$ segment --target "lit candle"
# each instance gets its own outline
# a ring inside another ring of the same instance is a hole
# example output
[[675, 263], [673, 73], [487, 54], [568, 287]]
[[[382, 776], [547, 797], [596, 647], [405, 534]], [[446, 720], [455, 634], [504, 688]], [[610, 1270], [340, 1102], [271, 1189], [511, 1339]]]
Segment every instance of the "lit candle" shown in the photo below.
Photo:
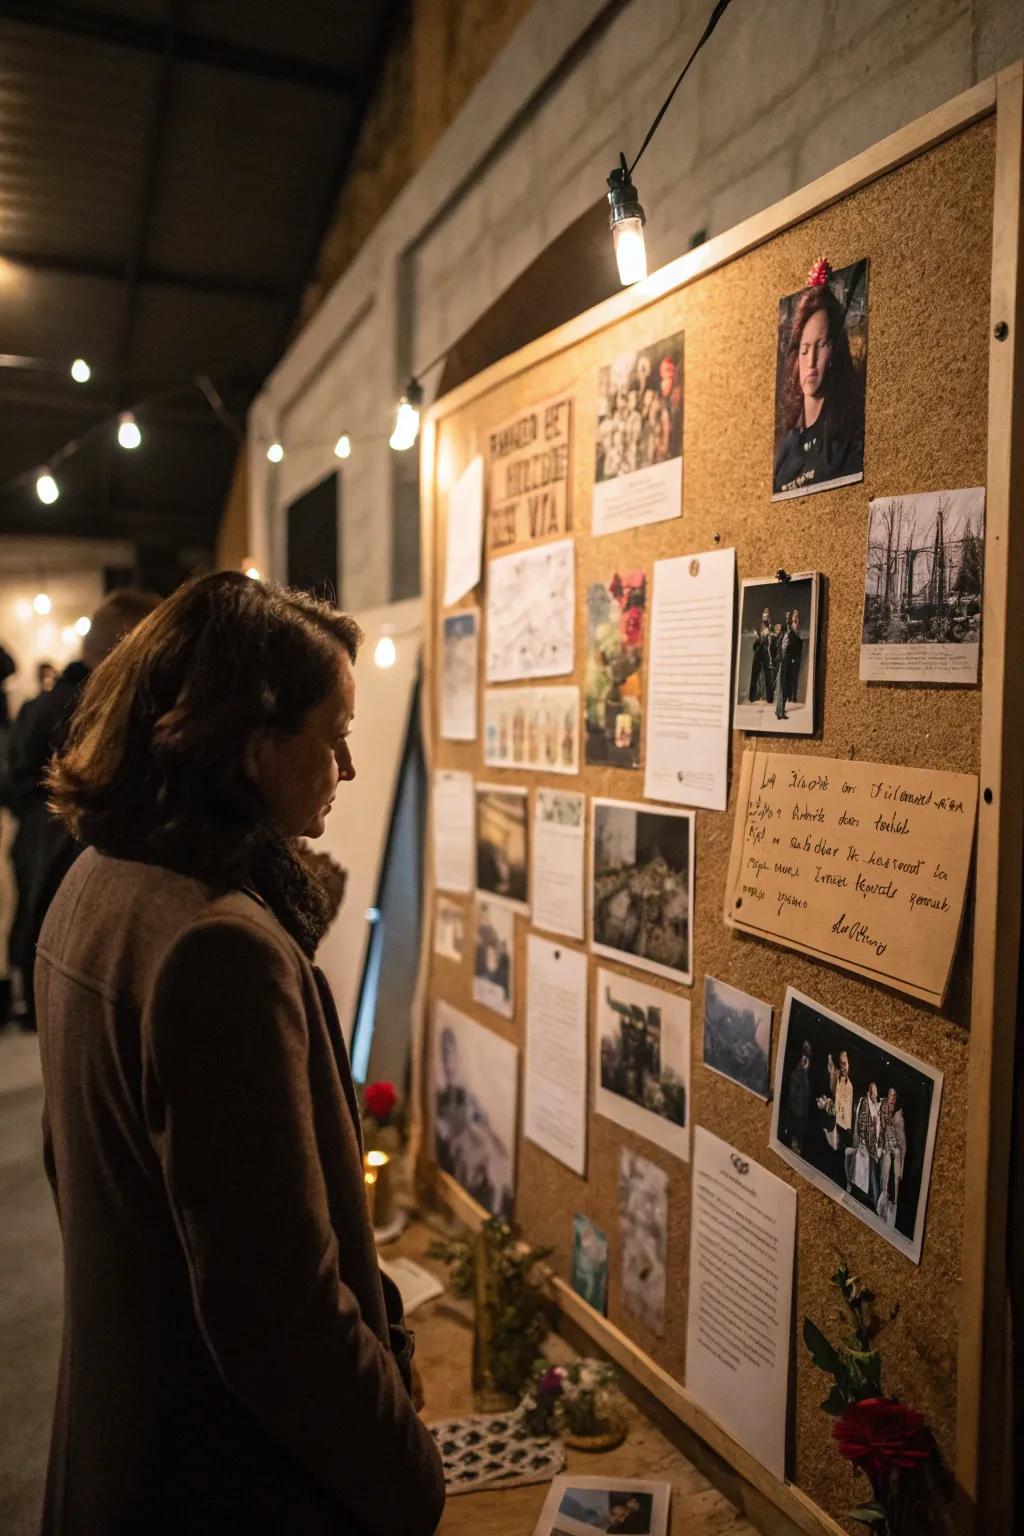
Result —
[[374, 1149], [366, 1153], [364, 1163], [364, 1176], [370, 1213], [373, 1226], [378, 1229], [389, 1225], [395, 1216], [389, 1156], [386, 1152]]

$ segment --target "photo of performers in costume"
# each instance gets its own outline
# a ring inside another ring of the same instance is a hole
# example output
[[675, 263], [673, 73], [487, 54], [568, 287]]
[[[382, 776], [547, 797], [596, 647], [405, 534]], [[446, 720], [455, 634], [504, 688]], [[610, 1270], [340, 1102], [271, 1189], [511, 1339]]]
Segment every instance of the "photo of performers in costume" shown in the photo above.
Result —
[[770, 1144], [789, 1163], [913, 1256], [912, 1245], [919, 1245], [930, 1174], [931, 1149], [942, 1081], [942, 1075], [790, 989], [776, 1069], [776, 1123]]
[[736, 689], [734, 723], [738, 728], [806, 734], [813, 731], [814, 676], [819, 574], [806, 573], [786, 579], [751, 579], [742, 581], [738, 620]]
[[864, 466], [864, 410], [867, 351], [867, 259], [835, 273], [823, 258], [812, 265], [805, 289], [780, 300], [773, 493], [776, 499], [806, 494], [861, 480]]
[[598, 416], [596, 440], [595, 482], [599, 483], [679, 457], [682, 452], [683, 400], [682, 339], [681, 333], [633, 353], [625, 353], [600, 371], [598, 383]]

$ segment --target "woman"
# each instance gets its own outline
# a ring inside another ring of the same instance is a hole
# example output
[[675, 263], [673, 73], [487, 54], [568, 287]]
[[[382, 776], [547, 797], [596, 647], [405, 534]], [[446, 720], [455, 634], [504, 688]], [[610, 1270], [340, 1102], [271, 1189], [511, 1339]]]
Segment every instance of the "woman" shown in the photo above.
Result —
[[789, 638], [786, 650], [784, 692], [784, 704], [797, 703], [800, 668], [803, 645], [803, 640], [800, 630], [800, 617], [799, 610], [794, 609], [787, 616]]
[[797, 304], [790, 329], [784, 362], [778, 420], [781, 433], [774, 464], [773, 489], [775, 494], [808, 490], [834, 481], [859, 477], [863, 471], [864, 433], [863, 391], [851, 358], [843, 307], [827, 282], [803, 291]]
[[41, 933], [36, 973], [45, 1092], [45, 1156], [63, 1230], [66, 1320], [43, 1526], [44, 1536], [128, 1536], [135, 1533], [423, 1533], [434, 1531], [444, 1501], [440, 1459], [413, 1403], [418, 1390], [397, 1291], [381, 1279], [366, 1207], [356, 1104], [348, 1060], [328, 987], [311, 961], [329, 915], [329, 901], [300, 855], [299, 837], [321, 835], [339, 783], [355, 777], [349, 746], [359, 631], [353, 620], [309, 597], [223, 572], [183, 586], [122, 642], [88, 679], [65, 749], [49, 773], [52, 808], [87, 847], [61, 886]]

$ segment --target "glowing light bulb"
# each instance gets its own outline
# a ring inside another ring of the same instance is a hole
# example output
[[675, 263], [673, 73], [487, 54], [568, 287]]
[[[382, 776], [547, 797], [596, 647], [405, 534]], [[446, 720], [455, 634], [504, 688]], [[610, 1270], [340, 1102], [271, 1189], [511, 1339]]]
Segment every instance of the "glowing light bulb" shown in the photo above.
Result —
[[70, 647], [75, 643], [76, 637], [75, 629], [72, 625], [64, 626], [61, 632], [61, 642], [66, 647]]
[[335, 456], [340, 459], [348, 459], [351, 455], [352, 450], [350, 436], [346, 433], [342, 433], [335, 444], [334, 451]]
[[609, 221], [620, 280], [623, 285], [630, 285], [645, 278], [647, 274], [646, 252], [643, 231], [645, 216], [624, 155], [620, 154], [620, 163], [607, 178], [609, 211]]
[[56, 481], [48, 469], [44, 469], [39, 475], [35, 485], [36, 493], [40, 501], [47, 505], [51, 505], [58, 499], [60, 492]]
[[48, 595], [43, 592], [39, 592], [34, 597], [32, 606], [36, 614], [43, 616], [49, 614], [52, 608], [52, 602]]
[[280, 442], [275, 440], [267, 448], [266, 453], [266, 457], [269, 462], [276, 464], [281, 462], [284, 457], [284, 449]]
[[642, 219], [629, 219], [619, 221], [613, 228], [613, 242], [620, 280], [625, 287], [647, 278], [647, 262]]
[[79, 637], [84, 638], [89, 632], [91, 628], [91, 620], [86, 616], [81, 616], [75, 622], [73, 626], [74, 633]]
[[248, 565], [245, 570], [245, 575], [255, 581], [261, 580], [261, 574], [258, 568], [253, 565]]
[[397, 653], [394, 640], [390, 634], [385, 634], [378, 640], [374, 653], [374, 661], [379, 668], [386, 669], [394, 665], [397, 657]]
[[76, 382], [82, 384], [88, 382], [91, 377], [91, 369], [88, 363], [82, 358], [76, 358], [72, 363], [70, 371], [72, 379]]
[[142, 435], [134, 416], [131, 412], [125, 412], [120, 416], [117, 437], [119, 445], [125, 450], [135, 450], [141, 445]]
[[396, 451], [406, 451], [414, 445], [418, 436], [420, 417], [420, 408], [423, 396], [422, 388], [414, 377], [409, 382], [405, 394], [400, 401], [397, 410], [394, 428], [389, 441], [390, 447]]

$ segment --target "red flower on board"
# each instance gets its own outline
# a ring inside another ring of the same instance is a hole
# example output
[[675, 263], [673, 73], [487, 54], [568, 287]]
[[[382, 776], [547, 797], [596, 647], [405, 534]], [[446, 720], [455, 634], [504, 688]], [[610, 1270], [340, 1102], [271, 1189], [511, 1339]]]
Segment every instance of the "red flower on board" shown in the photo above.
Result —
[[888, 1398], [870, 1398], [851, 1404], [836, 1421], [833, 1432], [839, 1454], [866, 1472], [874, 1488], [885, 1482], [894, 1469], [909, 1470], [923, 1465], [933, 1455], [934, 1443], [922, 1415], [906, 1405]]
[[387, 1081], [379, 1081], [367, 1085], [364, 1091], [364, 1100], [367, 1111], [379, 1122], [387, 1121], [397, 1102], [397, 1094], [392, 1084]]
[[809, 270], [807, 277], [807, 286], [812, 287], [824, 286], [832, 274], [832, 267], [825, 257], [821, 257], [814, 262]]

